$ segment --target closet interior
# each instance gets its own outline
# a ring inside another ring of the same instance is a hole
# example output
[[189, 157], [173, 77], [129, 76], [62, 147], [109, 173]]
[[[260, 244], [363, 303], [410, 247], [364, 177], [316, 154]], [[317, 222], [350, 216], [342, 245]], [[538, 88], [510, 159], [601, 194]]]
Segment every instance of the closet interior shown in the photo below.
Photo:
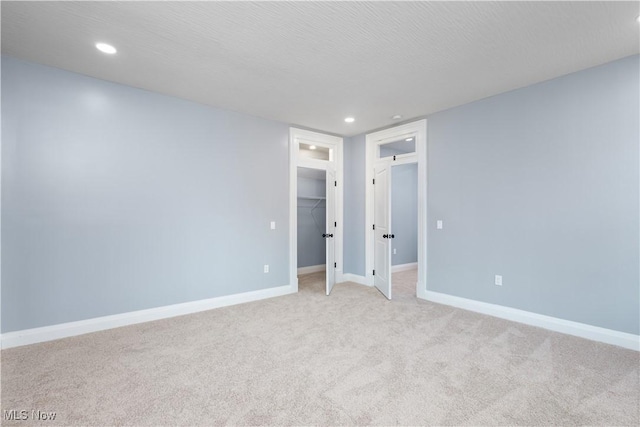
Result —
[[297, 236], [298, 242], [297, 249], [298, 269], [301, 274], [325, 270], [326, 259], [325, 240], [324, 236], [326, 223], [326, 174], [325, 170], [297, 167]]

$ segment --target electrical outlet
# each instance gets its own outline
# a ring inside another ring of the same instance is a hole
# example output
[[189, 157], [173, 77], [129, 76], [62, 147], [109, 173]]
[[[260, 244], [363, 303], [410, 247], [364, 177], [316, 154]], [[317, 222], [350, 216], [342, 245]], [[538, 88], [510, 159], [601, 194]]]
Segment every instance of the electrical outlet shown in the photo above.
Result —
[[443, 221], [441, 220], [437, 220], [437, 229], [443, 229]]
[[269, 273], [269, 265], [264, 265], [264, 273]]
[[270, 229], [273, 230], [277, 229], [276, 228], [276, 223], [275, 221], [271, 221], [270, 225]]
[[496, 286], [502, 286], [502, 276], [500, 275], [495, 275], [495, 282], [494, 282]]

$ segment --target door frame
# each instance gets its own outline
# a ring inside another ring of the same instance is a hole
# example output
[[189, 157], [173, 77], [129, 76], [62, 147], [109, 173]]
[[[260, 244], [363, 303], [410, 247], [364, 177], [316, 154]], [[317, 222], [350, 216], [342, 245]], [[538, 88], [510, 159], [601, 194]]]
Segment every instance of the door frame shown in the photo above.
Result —
[[[329, 296], [333, 288], [337, 282], [337, 275], [336, 271], [337, 267], [336, 248], [335, 237], [337, 230], [337, 210], [336, 206], [337, 188], [331, 181], [337, 182], [337, 175], [335, 169], [332, 164], [332, 167], [327, 167], [325, 174], [325, 233], [330, 233], [331, 238], [325, 238], [325, 279], [326, 295]], [[331, 260], [335, 263], [333, 269], [331, 269]], [[329, 212], [332, 207], [333, 213]], [[333, 194], [332, 198], [329, 194]], [[328, 244], [330, 242], [333, 244]]]
[[298, 292], [297, 263], [297, 168], [302, 167], [325, 170], [326, 171], [329, 161], [310, 159], [299, 157], [299, 143], [304, 142], [333, 149], [333, 159], [336, 175], [336, 198], [335, 205], [337, 226], [335, 232], [335, 261], [337, 265], [335, 272], [336, 283], [343, 282], [343, 231], [344, 227], [343, 204], [343, 138], [302, 129], [291, 127], [289, 142], [289, 282], [293, 292]]
[[365, 232], [365, 276], [366, 284], [370, 286], [374, 285], [373, 269], [374, 265], [374, 245], [375, 241], [373, 233], [374, 215], [374, 188], [373, 180], [374, 166], [380, 145], [411, 135], [416, 137], [416, 154], [399, 156], [395, 161], [390, 160], [392, 169], [393, 165], [412, 163], [418, 163], [418, 183], [417, 187], [418, 195], [418, 222], [417, 226], [418, 238], [417, 258], [418, 270], [418, 276], [416, 284], [416, 294], [418, 298], [426, 299], [427, 279], [427, 231], [428, 227], [427, 212], [427, 119], [417, 121], [374, 132], [366, 135], [366, 165], [365, 169], [366, 183]]

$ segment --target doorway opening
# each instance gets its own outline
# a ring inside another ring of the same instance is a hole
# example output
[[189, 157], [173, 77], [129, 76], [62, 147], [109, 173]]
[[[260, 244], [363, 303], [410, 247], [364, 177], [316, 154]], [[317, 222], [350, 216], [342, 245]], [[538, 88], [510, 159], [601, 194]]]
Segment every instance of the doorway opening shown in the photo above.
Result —
[[325, 283], [326, 277], [326, 233], [326, 216], [327, 212], [326, 195], [326, 170], [298, 167], [297, 172], [297, 267], [299, 286], [321, 283]]
[[[374, 286], [388, 299], [392, 299], [393, 270], [405, 289], [412, 281], [415, 288], [415, 297], [426, 298], [427, 204], [427, 181], [426, 120], [422, 120], [366, 135], [366, 228], [365, 240], [367, 285]], [[416, 209], [398, 206], [410, 188], [411, 196], [406, 203], [415, 203]], [[413, 275], [404, 272], [414, 270]], [[400, 184], [394, 185], [395, 180], [399, 180]], [[396, 203], [396, 210], [391, 206]], [[400, 216], [394, 221], [394, 216]]]
[[343, 153], [342, 138], [299, 129], [290, 128], [290, 285], [294, 291], [298, 292], [298, 274], [324, 272], [325, 292], [328, 296], [336, 283], [342, 281], [343, 203], [343, 185], [342, 181], [343, 169], [342, 157]]
[[418, 192], [417, 187], [418, 173], [417, 162], [391, 166], [391, 231], [394, 236], [391, 240], [391, 260], [392, 290], [393, 298], [416, 297], [418, 249]]

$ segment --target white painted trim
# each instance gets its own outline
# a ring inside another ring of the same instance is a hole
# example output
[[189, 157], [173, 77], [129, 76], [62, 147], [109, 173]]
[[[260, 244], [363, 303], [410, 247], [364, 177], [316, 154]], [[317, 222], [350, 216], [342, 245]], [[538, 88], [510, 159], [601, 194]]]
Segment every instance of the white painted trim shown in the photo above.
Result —
[[484, 314], [553, 331], [622, 347], [640, 352], [640, 336], [608, 329], [521, 310], [503, 306], [468, 299], [432, 291], [426, 291], [420, 298], [430, 301]]
[[415, 135], [416, 141], [416, 154], [411, 158], [403, 158], [401, 162], [390, 161], [391, 166], [413, 162], [418, 164], [418, 222], [417, 226], [418, 234], [418, 280], [416, 284], [416, 295], [422, 295], [426, 292], [427, 278], [427, 231], [428, 227], [427, 208], [427, 119], [414, 122], [408, 123], [366, 135], [366, 164], [365, 168], [366, 182], [365, 231], [365, 276], [368, 285], [373, 286], [374, 242], [372, 225], [374, 216], [374, 188], [372, 183], [374, 166], [378, 146], [384, 143], [399, 139], [405, 136]]
[[324, 271], [326, 270], [326, 264], [322, 264], [320, 265], [316, 265], [303, 267], [299, 267], [297, 270], [297, 274], [300, 275], [307, 274]]
[[417, 298], [423, 299], [425, 300], [429, 299], [427, 297], [426, 283], [419, 281], [417, 281], [416, 286], [417, 291], [416, 294]]
[[351, 282], [356, 283], [361, 285], [370, 286], [372, 286], [367, 283], [365, 276], [358, 275], [350, 273], [344, 273], [342, 282]]
[[294, 143], [295, 139], [294, 129], [290, 129], [289, 154], [289, 242], [289, 283], [294, 292], [298, 292], [297, 263], [297, 201], [292, 203], [292, 195], [297, 195], [297, 161], [299, 148], [298, 144]]
[[412, 262], [414, 263], [410, 263], [395, 265], [393, 265], [391, 269], [392, 273], [405, 271], [412, 270], [416, 269], [418, 267], [418, 263], [416, 262]]
[[333, 160], [335, 168], [337, 185], [336, 206], [336, 221], [338, 225], [335, 231], [335, 260], [338, 266], [336, 270], [336, 283], [342, 278], [343, 262], [344, 217], [343, 204], [344, 185], [343, 158], [343, 138], [291, 127], [290, 131], [289, 150], [289, 282], [298, 292], [297, 265], [297, 167], [301, 166], [324, 170], [327, 170], [328, 161], [309, 159], [299, 159], [299, 141], [312, 142], [317, 145], [335, 149]]
[[1, 345], [2, 349], [50, 341], [109, 329], [189, 314], [229, 306], [295, 293], [291, 286], [277, 287], [201, 300], [130, 312], [49, 326], [5, 333], [1, 335]]

